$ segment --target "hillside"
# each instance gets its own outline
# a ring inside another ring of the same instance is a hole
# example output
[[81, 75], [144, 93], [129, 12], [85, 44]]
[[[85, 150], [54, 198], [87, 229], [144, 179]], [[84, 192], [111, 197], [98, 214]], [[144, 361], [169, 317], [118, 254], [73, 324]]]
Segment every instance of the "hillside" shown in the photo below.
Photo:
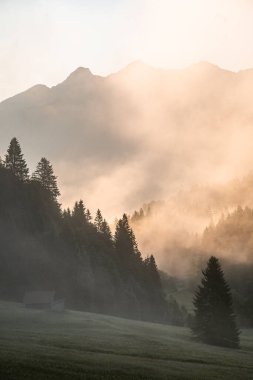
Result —
[[48, 166], [42, 170], [37, 171], [37, 177], [28, 178], [22, 168], [26, 167], [18, 141], [13, 138], [8, 149], [9, 164], [0, 164], [0, 297], [9, 300], [19, 301], [23, 299], [25, 293], [32, 290], [54, 290], [61, 298], [65, 298], [67, 305], [74, 309], [105, 313], [137, 319], [164, 322], [168, 322], [167, 304], [164, 297], [159, 275], [154, 256], [143, 258], [139, 250], [133, 231], [130, 227], [126, 214], [118, 221], [115, 234], [111, 233], [109, 226], [99, 210], [93, 220], [89, 211], [81, 199], [76, 202], [72, 210], [62, 210], [58, 202], [56, 193], [52, 192], [52, 175], [45, 175], [45, 169], [48, 174]]
[[183, 70], [165, 70], [155, 69], [139, 62], [135, 62], [119, 72], [107, 77], [94, 76], [88, 69], [79, 68], [60, 84], [51, 88], [41, 85], [37, 85], [26, 91], [5, 101], [0, 104], [0, 138], [4, 147], [13, 136], [20, 137], [25, 153], [29, 154], [29, 164], [33, 165], [37, 156], [44, 155], [54, 161], [56, 170], [61, 181], [62, 200], [65, 205], [72, 203], [74, 190], [78, 189], [77, 197], [86, 196], [91, 208], [95, 207], [95, 200], [99, 198], [101, 202], [101, 207], [110, 218], [126, 210], [135, 209], [145, 202], [154, 199], [163, 199], [176, 190], [195, 183], [211, 183], [215, 181], [225, 180], [246, 174], [251, 168], [251, 148], [253, 112], [252, 108], [253, 69], [236, 73], [224, 70], [204, 62], [193, 65]]
[[25, 310], [21, 304], [0, 302], [0, 377], [6, 380], [32, 379], [41, 380], [46, 378], [54, 380], [63, 379], [120, 379], [124, 380], [165, 379], [185, 380], [196, 379], [208, 379], [230, 380], [232, 375], [234, 380], [250, 380], [253, 376], [252, 354], [253, 350], [253, 334], [251, 329], [243, 332], [241, 342], [242, 347], [240, 351], [209, 346], [193, 342], [188, 329], [127, 320], [92, 313], [75, 312], [68, 310], [62, 314], [55, 314], [51, 312]]
[[[234, 259], [237, 262], [253, 261], [253, 258], [250, 247], [247, 246], [249, 238], [242, 235], [251, 229], [251, 223], [244, 212], [245, 220], [244, 225], [236, 224], [236, 219], [232, 226], [227, 226], [227, 236], [220, 237], [220, 241], [223, 237], [223, 249], [218, 249], [211, 240], [216, 238], [214, 236], [200, 246], [200, 242], [202, 235], [206, 228], [216, 225], [225, 219], [239, 208], [253, 208], [253, 199], [252, 195], [253, 185], [253, 175], [251, 173], [243, 177], [219, 184], [205, 185], [196, 185], [189, 188], [176, 192], [165, 200], [161, 201], [155, 201], [144, 204], [139, 210], [132, 213], [130, 219], [140, 245], [140, 249], [147, 252], [156, 252], [157, 260], [161, 268], [173, 274], [183, 275], [189, 271], [194, 272], [194, 260], [186, 260], [194, 254], [196, 263], [196, 255], [200, 255], [203, 250], [208, 254], [215, 253], [220, 257], [226, 258], [230, 260]], [[240, 237], [237, 246], [233, 243], [235, 233]], [[183, 265], [181, 258], [185, 261]]]

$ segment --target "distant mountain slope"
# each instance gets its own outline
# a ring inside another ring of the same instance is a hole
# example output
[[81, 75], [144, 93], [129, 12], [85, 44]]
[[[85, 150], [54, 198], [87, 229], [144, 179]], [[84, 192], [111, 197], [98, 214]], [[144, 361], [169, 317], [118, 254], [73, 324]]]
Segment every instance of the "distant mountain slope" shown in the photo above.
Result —
[[[211, 254], [215, 254], [219, 257], [229, 258], [237, 262], [253, 261], [251, 246], [251, 227], [252, 221], [248, 218], [247, 207], [253, 210], [253, 173], [238, 180], [230, 181], [221, 185], [197, 186], [175, 193], [163, 201], [155, 201], [145, 204], [131, 215], [131, 223], [136, 233], [137, 239], [140, 243], [140, 250], [147, 253], [155, 252], [160, 266], [171, 273], [185, 274], [188, 270], [191, 274], [198, 257], [204, 257], [201, 261], [205, 262], [205, 256]], [[245, 208], [243, 215], [246, 221], [243, 225], [236, 215], [241, 213], [235, 210]], [[224, 222], [232, 220], [228, 215], [233, 215], [233, 228]], [[225, 228], [224, 229], [214, 228], [216, 224]], [[207, 227], [207, 232], [203, 240], [203, 233]]]
[[63, 195], [62, 200], [65, 204], [73, 203], [73, 188], [76, 195], [86, 198], [91, 207], [100, 199], [100, 206], [110, 218], [124, 210], [136, 208], [140, 204], [151, 199], [165, 198], [171, 193], [187, 185], [223, 180], [247, 173], [252, 166], [253, 82], [253, 69], [234, 73], [204, 62], [190, 66], [184, 70], [165, 70], [155, 69], [140, 62], [135, 62], [119, 72], [106, 77], [95, 76], [87, 69], [79, 68], [60, 84], [51, 88], [41, 85], [37, 85], [26, 91], [5, 101], [0, 104], [0, 139], [2, 156], [12, 136], [18, 136], [30, 165], [35, 163], [44, 154], [55, 163], [56, 171], [59, 177]]

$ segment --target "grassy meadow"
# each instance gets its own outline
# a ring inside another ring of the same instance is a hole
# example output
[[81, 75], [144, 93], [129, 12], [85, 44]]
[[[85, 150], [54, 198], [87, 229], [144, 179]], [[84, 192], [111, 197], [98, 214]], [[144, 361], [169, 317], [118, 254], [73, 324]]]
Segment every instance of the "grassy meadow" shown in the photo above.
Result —
[[83, 312], [69, 311], [59, 314], [47, 311], [27, 310], [20, 304], [0, 302], [0, 379], [6, 380], [33, 379], [39, 380], [50, 379], [72, 380], [79, 379], [117, 379], [121, 380], [130, 379], [165, 379], [182, 380], [187, 379], [200, 380], [217, 379], [242, 380], [253, 379], [253, 330], [246, 330], [241, 333], [241, 350], [235, 350], [210, 346], [192, 341], [190, 329], [134, 321], [108, 316]]

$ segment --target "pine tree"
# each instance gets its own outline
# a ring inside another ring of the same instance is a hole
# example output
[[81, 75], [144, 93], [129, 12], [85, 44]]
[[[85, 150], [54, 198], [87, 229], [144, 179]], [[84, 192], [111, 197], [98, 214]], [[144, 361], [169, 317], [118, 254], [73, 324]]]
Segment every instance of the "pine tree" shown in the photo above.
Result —
[[55, 198], [60, 195], [60, 193], [57, 184], [57, 178], [54, 174], [53, 168], [49, 161], [44, 157], [43, 156], [37, 165], [36, 169], [32, 176], [32, 179], [37, 181], [41, 183], [41, 185], [51, 193], [54, 198]]
[[83, 228], [87, 223], [86, 214], [86, 209], [82, 200], [78, 201], [80, 202], [75, 202], [75, 204], [72, 213], [72, 217], [74, 225], [79, 228]]
[[20, 145], [17, 139], [14, 136], [11, 141], [7, 151], [7, 154], [5, 156], [5, 167], [10, 170], [11, 170], [14, 175], [22, 181], [27, 181], [29, 178], [29, 170], [27, 167], [26, 161], [24, 160]]
[[88, 223], [91, 223], [92, 219], [92, 217], [91, 213], [89, 209], [86, 209], [85, 216]]
[[118, 222], [116, 226], [115, 235], [115, 246], [117, 253], [123, 257], [127, 257], [132, 256], [135, 254], [136, 245], [135, 244], [135, 238], [133, 232], [130, 227], [129, 224], [128, 219], [126, 214], [124, 214], [122, 218]]
[[103, 219], [101, 226], [101, 231], [108, 240], [112, 241], [110, 240], [112, 240], [112, 235], [111, 230], [109, 226], [109, 225], [105, 219]]
[[141, 256], [141, 254], [139, 250], [137, 241], [134, 233], [132, 227], [130, 230], [130, 237], [132, 242], [134, 254], [135, 257], [139, 262], [142, 261]]
[[153, 255], [150, 256], [145, 259], [145, 264], [149, 275], [152, 286], [160, 290], [162, 290], [161, 280], [160, 277], [155, 259]]
[[144, 276], [146, 287], [148, 290], [148, 295], [150, 304], [152, 305], [152, 309], [153, 319], [158, 321], [163, 322], [168, 319], [168, 315], [167, 304], [163, 290], [160, 276], [155, 259], [153, 255], [151, 255], [144, 260], [144, 270], [145, 278]]
[[96, 216], [94, 222], [96, 228], [99, 233], [103, 234], [103, 235], [106, 239], [112, 243], [112, 234], [109, 226], [107, 222], [103, 217], [101, 211], [98, 209], [96, 213]]
[[125, 213], [122, 218], [117, 222], [116, 229], [114, 239], [114, 244], [116, 253], [121, 262], [124, 271], [133, 274], [138, 277], [142, 276], [143, 269], [142, 265], [143, 263], [140, 252], [138, 248], [135, 236], [132, 229], [130, 228], [127, 215]]
[[239, 331], [236, 325], [235, 316], [233, 310], [232, 299], [229, 286], [224, 278], [224, 274], [218, 259], [212, 256], [208, 261], [206, 269], [202, 271], [203, 275], [201, 284], [195, 294], [193, 302], [195, 309], [195, 315], [193, 321], [192, 329], [194, 336], [199, 340], [211, 344], [235, 348], [239, 348]]
[[96, 227], [98, 232], [102, 232], [102, 229], [103, 219], [101, 211], [98, 209], [96, 213], [95, 219], [95, 223], [94, 223]]

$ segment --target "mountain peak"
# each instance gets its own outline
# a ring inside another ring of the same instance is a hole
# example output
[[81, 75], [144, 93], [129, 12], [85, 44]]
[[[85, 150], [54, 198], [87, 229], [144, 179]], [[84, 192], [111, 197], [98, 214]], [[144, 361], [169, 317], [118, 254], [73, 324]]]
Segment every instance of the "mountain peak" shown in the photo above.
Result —
[[75, 70], [69, 75], [78, 75], [89, 74], [93, 75], [92, 74], [89, 68], [86, 68], [81, 66], [79, 67]]
[[110, 75], [113, 77], [116, 75], [116, 76], [119, 74], [127, 75], [129, 79], [130, 78], [134, 78], [134, 80], [137, 76], [140, 80], [141, 76], [143, 78], [153, 74], [157, 72], [157, 69], [139, 60], [135, 61], [134, 61], [118, 72]]
[[71, 73], [67, 78], [66, 81], [72, 80], [77, 81], [78, 81], [89, 78], [93, 77], [93, 75], [90, 70], [89, 68], [79, 67]]
[[209, 62], [207, 61], [199, 61], [189, 66], [188, 69], [195, 71], [202, 72], [224, 72], [231, 73], [231, 71], [229, 70], [224, 69], [217, 65]]

